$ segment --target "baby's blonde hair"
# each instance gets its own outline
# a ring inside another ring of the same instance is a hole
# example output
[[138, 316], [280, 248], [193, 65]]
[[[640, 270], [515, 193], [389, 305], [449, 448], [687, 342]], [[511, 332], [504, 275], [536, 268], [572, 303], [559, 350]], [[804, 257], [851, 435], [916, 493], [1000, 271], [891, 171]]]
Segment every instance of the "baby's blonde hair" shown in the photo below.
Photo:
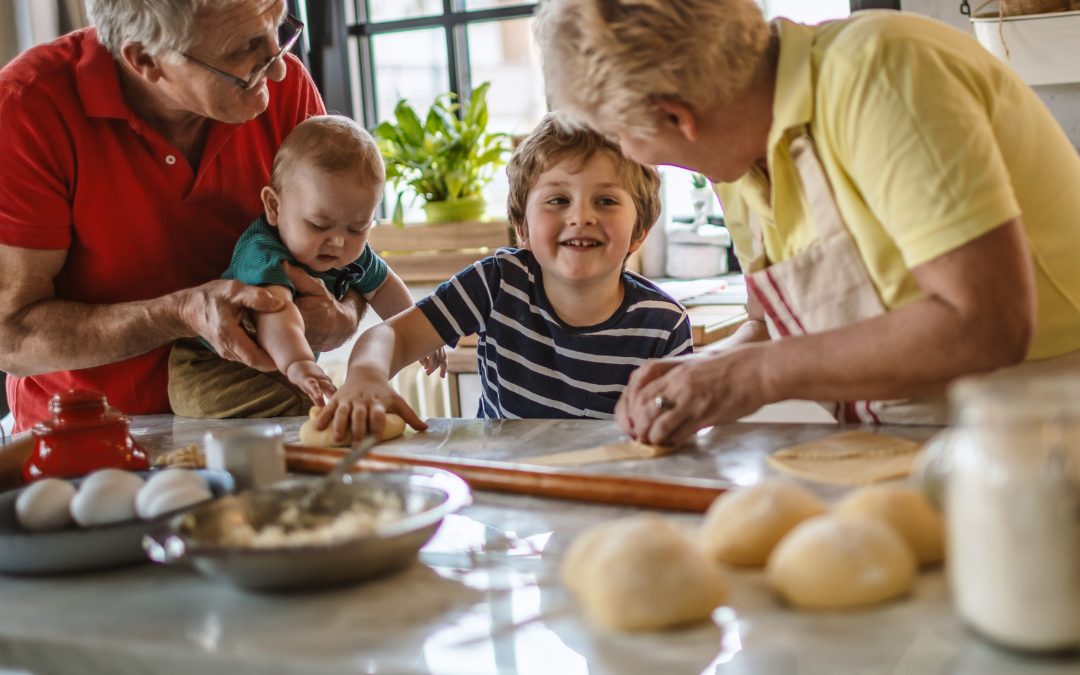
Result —
[[354, 121], [346, 117], [335, 115], [324, 115], [309, 118], [298, 125], [286, 137], [275, 156], [269, 185], [280, 195], [285, 184], [300, 163], [335, 174], [354, 173], [364, 185], [370, 185], [380, 191], [385, 182], [385, 165], [376, 143], [370, 134]]
[[595, 154], [600, 153], [611, 160], [623, 185], [633, 200], [637, 216], [632, 236], [634, 242], [645, 236], [657, 220], [661, 211], [660, 196], [661, 177], [654, 167], [641, 164], [624, 156], [617, 140], [590, 129], [561, 123], [555, 116], [549, 114], [517, 148], [506, 166], [510, 189], [507, 202], [508, 220], [522, 239], [528, 236], [528, 225], [525, 214], [528, 195], [535, 185], [539, 176], [559, 162], [569, 161], [571, 173], [581, 170]]
[[732, 94], [748, 86], [769, 44], [769, 27], [754, 0], [545, 0], [537, 13], [536, 31], [543, 53], [544, 74], [553, 108], [562, 110], [569, 116], [609, 130], [622, 128], [647, 137], [656, 129], [651, 105], [660, 101], [681, 102], [695, 110], [728, 100]]

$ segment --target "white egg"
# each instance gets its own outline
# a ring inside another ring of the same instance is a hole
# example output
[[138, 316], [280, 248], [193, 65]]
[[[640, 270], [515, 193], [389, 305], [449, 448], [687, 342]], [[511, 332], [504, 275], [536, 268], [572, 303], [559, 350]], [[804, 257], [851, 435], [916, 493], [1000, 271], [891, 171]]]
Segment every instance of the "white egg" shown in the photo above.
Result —
[[80, 491], [87, 489], [94, 488], [100, 484], [111, 484], [115, 483], [129, 486], [133, 486], [136, 491], [143, 485], [144, 481], [140, 476], [130, 472], [118, 469], [100, 469], [86, 476], [80, 485]]
[[180, 487], [195, 487], [209, 494], [207, 483], [204, 478], [197, 473], [178, 468], [173, 468], [154, 473], [140, 490], [136, 498], [136, 510], [139, 516], [145, 520], [154, 517], [146, 515], [151, 504], [157, 496]]
[[115, 475], [91, 480], [105, 472], [100, 471], [93, 474], [82, 483], [79, 490], [72, 500], [70, 510], [72, 516], [79, 525], [85, 527], [110, 524], [136, 519], [135, 498], [144, 481], [136, 475], [124, 473], [138, 480], [132, 480]]
[[180, 484], [161, 491], [149, 502], [148, 506], [139, 512], [140, 517], [146, 520], [151, 520], [164, 514], [179, 510], [192, 505], [212, 498], [212, 493], [206, 487], [188, 484]]
[[53, 478], [38, 480], [25, 489], [16, 500], [16, 517], [21, 526], [29, 530], [52, 530], [64, 528], [72, 522], [69, 507], [77, 489], [68, 481]]

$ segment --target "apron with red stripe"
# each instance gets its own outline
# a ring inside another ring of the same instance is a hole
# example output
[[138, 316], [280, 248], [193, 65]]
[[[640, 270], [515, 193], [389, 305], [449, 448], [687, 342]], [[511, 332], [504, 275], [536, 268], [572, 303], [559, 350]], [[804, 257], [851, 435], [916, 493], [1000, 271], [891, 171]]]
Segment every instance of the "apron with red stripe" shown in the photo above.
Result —
[[[776, 339], [834, 330], [883, 315], [886, 310], [842, 218], [826, 176], [809, 135], [805, 133], [791, 141], [790, 149], [818, 235], [818, 241], [802, 253], [788, 260], [766, 266], [760, 220], [752, 212], [749, 225], [753, 232], [756, 261], [746, 278], [748, 290], [762, 306], [771, 338]], [[819, 402], [841, 422], [883, 424], [921, 424], [942, 425], [948, 422], [947, 404], [943, 393], [923, 398], [887, 401], [857, 401]]]

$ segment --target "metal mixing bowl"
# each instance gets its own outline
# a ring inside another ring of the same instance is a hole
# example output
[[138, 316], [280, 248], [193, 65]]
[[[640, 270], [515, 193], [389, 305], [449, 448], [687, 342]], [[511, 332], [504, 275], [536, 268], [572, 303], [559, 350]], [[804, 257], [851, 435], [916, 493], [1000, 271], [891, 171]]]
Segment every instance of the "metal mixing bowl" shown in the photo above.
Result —
[[273, 548], [236, 547], [222, 542], [228, 528], [246, 522], [257, 530], [266, 524], [276, 522], [281, 511], [304, 494], [312, 481], [299, 479], [215, 501], [179, 516], [144, 538], [143, 545], [152, 561], [167, 564], [190, 564], [208, 577], [224, 580], [249, 590], [287, 590], [341, 584], [393, 571], [411, 564], [421, 547], [432, 537], [444, 517], [472, 503], [469, 487], [459, 476], [443, 470], [417, 467], [408, 471], [351, 474], [344, 482], [329, 485], [317, 506], [319, 513], [332, 518], [358, 502], [372, 503], [388, 495], [398, 498], [406, 517], [379, 527], [374, 534], [357, 536], [337, 543]]

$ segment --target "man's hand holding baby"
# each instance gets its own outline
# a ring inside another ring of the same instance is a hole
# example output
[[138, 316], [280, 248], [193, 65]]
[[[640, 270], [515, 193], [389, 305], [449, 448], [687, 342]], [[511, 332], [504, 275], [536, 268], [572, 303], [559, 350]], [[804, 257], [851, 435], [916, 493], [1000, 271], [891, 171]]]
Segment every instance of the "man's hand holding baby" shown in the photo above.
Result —
[[293, 301], [296, 305], [304, 319], [305, 335], [312, 350], [316, 352], [329, 351], [340, 346], [355, 334], [359, 321], [367, 307], [367, 303], [360, 294], [354, 291], [347, 293], [343, 302], [338, 302], [329, 291], [320, 279], [315, 278], [302, 269], [284, 261], [283, 268], [297, 291]]
[[192, 337], [198, 336], [204, 338], [221, 357], [240, 362], [264, 372], [274, 371], [276, 367], [272, 357], [261, 349], [240, 324], [248, 310], [261, 313], [273, 313], [281, 310], [285, 303], [265, 289], [248, 285], [232, 280], [216, 280], [178, 293], [180, 318], [187, 326], [187, 334]]

